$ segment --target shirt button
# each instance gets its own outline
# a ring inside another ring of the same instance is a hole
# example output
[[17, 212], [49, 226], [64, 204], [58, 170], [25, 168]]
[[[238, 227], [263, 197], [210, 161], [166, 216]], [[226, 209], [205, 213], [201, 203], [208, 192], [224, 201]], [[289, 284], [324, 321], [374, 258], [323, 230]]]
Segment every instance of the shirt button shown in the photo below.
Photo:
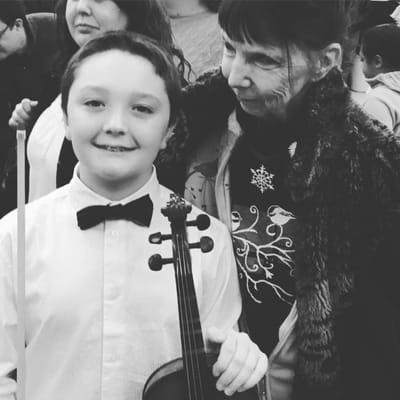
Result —
[[118, 231], [113, 230], [112, 232], [111, 230], [111, 236], [116, 239], [117, 237], [118, 239], [119, 233], [118, 235]]

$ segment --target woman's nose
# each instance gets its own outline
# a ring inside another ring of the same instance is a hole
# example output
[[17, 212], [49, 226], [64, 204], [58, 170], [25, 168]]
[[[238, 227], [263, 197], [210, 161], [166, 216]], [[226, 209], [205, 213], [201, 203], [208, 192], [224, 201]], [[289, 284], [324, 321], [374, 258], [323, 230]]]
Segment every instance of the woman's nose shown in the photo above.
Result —
[[247, 88], [251, 85], [251, 81], [249, 72], [249, 68], [243, 59], [237, 56], [232, 62], [228, 77], [228, 84], [233, 88]]
[[91, 12], [90, 4], [90, 0], [78, 0], [76, 6], [76, 10], [80, 13], [86, 14], [90, 14]]

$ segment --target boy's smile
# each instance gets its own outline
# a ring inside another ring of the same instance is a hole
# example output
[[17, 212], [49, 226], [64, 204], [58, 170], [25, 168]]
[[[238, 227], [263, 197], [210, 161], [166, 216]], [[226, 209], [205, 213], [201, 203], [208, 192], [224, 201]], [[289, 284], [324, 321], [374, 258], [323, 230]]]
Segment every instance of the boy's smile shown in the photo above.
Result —
[[170, 104], [163, 79], [156, 73], [152, 64], [145, 58], [118, 50], [109, 50], [89, 57], [76, 70], [68, 101], [66, 121], [67, 125], [67, 137], [72, 140], [73, 147], [79, 161], [79, 174], [82, 181], [93, 190], [113, 200], [117, 200], [127, 196], [142, 187], [151, 176], [154, 161], [160, 149], [165, 147], [169, 130]]

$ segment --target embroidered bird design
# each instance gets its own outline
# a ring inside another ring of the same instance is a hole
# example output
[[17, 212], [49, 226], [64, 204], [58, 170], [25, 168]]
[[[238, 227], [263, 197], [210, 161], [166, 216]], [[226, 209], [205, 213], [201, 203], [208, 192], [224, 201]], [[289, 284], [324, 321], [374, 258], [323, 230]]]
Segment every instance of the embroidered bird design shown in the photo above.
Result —
[[271, 205], [267, 210], [267, 215], [274, 224], [282, 226], [284, 225], [291, 220], [295, 218], [294, 214], [290, 212], [285, 210], [281, 207], [276, 205]]
[[243, 218], [241, 216], [239, 212], [235, 211], [234, 210], [231, 214], [232, 227], [232, 231], [236, 231], [239, 227]]

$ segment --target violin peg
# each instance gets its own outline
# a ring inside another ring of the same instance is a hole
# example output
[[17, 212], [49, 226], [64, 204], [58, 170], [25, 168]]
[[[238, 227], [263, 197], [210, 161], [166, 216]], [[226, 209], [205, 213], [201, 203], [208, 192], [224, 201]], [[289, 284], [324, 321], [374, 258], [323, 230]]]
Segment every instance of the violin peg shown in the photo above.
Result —
[[213, 240], [209, 237], [208, 236], [204, 236], [200, 238], [200, 248], [203, 253], [207, 253], [211, 251], [213, 249], [214, 245], [214, 244]]
[[206, 236], [202, 236], [204, 237], [201, 237], [199, 242], [195, 243], [189, 244], [189, 248], [191, 249], [196, 248], [200, 248], [203, 253], [205, 253], [209, 252], [213, 249], [213, 245], [214, 245], [213, 241], [210, 237]]
[[162, 268], [164, 264], [173, 263], [173, 258], [163, 259], [160, 254], [153, 254], [149, 259], [148, 264], [151, 270], [154, 271], [160, 271]]
[[149, 242], [153, 244], [161, 244], [162, 240], [162, 234], [159, 232], [155, 233], [154, 233], [149, 236]]
[[163, 235], [159, 232], [155, 233], [154, 233], [149, 236], [149, 242], [153, 244], [161, 244], [163, 240], [168, 240], [172, 238], [172, 235], [166, 234], [168, 235]]
[[210, 226], [210, 219], [208, 215], [204, 214], [201, 214], [197, 216], [196, 220], [192, 221], [189, 221], [185, 224], [188, 226], [197, 226], [198, 229], [202, 231], [206, 229]]

